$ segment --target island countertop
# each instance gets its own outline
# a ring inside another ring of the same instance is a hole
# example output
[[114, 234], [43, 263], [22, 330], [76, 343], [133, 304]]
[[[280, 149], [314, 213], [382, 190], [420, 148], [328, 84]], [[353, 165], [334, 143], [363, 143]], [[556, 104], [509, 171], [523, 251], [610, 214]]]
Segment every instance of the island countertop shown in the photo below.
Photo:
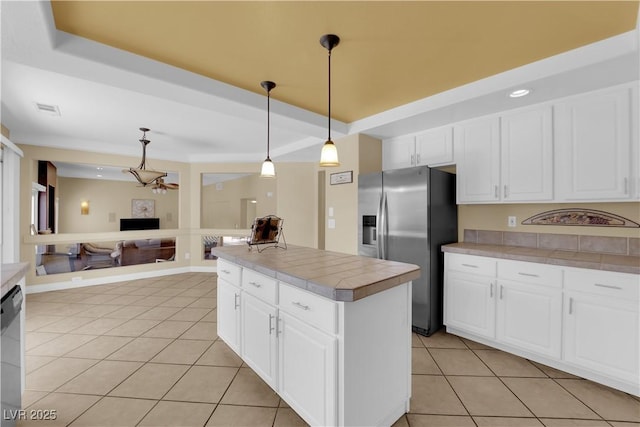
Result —
[[211, 250], [218, 257], [333, 300], [349, 302], [358, 300], [418, 278], [420, 274], [420, 268], [416, 265], [297, 246], [288, 245], [288, 249], [274, 248], [265, 248], [260, 254], [254, 247], [250, 252], [247, 246], [218, 246]]
[[25, 274], [28, 268], [29, 264], [27, 263], [16, 263], [12, 264], [2, 264], [1, 271], [2, 282], [1, 285], [1, 297], [4, 297], [6, 293], [10, 291], [20, 280]]

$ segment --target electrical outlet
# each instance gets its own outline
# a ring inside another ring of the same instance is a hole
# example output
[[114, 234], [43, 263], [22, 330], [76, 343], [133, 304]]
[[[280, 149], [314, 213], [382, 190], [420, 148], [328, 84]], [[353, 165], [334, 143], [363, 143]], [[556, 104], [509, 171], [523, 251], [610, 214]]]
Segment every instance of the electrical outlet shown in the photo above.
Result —
[[508, 227], [516, 227], [517, 224], [517, 220], [515, 216], [508, 216]]
[[190, 258], [190, 253], [188, 252], [187, 251], [184, 255], [184, 259], [187, 260], [191, 259]]

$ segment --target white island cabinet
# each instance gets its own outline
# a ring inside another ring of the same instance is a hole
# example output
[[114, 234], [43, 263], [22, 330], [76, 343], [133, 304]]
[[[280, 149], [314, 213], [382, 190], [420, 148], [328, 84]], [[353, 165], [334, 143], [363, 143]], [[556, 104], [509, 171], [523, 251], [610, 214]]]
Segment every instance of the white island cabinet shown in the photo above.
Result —
[[[408, 410], [411, 392], [411, 281], [419, 276], [419, 268], [413, 265], [379, 260], [312, 249], [289, 246], [289, 250], [273, 249], [260, 253], [247, 251], [246, 247], [224, 247], [214, 249], [218, 258], [218, 335], [271, 387], [310, 425], [327, 426], [390, 426]], [[318, 271], [344, 271], [323, 277]], [[339, 264], [352, 264], [354, 268], [338, 268]]]

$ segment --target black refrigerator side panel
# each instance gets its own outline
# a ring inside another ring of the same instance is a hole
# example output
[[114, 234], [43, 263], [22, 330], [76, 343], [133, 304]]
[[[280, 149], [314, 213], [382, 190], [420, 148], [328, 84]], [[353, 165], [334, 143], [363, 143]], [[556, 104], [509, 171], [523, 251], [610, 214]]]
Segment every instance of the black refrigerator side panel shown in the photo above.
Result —
[[429, 256], [429, 292], [430, 296], [429, 309], [430, 323], [427, 331], [416, 331], [430, 336], [443, 326], [443, 307], [444, 255], [441, 250], [441, 245], [457, 242], [458, 238], [458, 220], [456, 200], [456, 175], [435, 169], [430, 169], [429, 184], [429, 209], [428, 222], [429, 230], [428, 234]]

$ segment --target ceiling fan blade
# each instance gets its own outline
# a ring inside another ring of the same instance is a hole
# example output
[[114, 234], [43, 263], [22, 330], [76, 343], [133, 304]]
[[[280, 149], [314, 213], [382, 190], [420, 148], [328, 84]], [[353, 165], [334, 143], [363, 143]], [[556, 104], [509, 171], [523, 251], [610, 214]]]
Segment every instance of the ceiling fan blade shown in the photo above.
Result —
[[164, 186], [169, 189], [177, 189], [179, 188], [179, 184], [173, 183], [165, 183]]

